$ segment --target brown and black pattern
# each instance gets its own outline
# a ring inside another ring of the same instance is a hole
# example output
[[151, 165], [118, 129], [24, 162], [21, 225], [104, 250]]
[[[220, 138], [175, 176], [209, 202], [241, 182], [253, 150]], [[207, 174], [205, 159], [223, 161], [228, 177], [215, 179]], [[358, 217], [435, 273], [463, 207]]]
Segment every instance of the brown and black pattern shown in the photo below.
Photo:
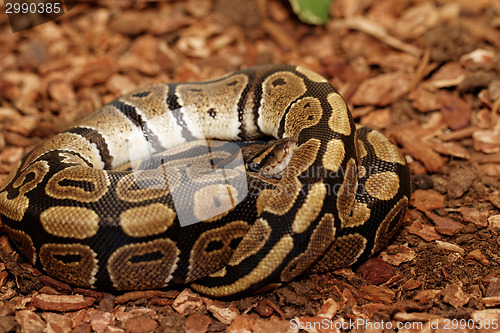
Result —
[[[346, 104], [336, 90], [321, 76], [304, 68], [280, 65], [268, 65], [235, 72], [218, 79], [195, 83], [158, 84], [131, 92], [104, 106], [71, 128], [40, 145], [19, 162], [0, 188], [0, 217], [10, 238], [30, 263], [40, 266], [51, 276], [77, 286], [107, 290], [127, 290], [161, 288], [189, 282], [196, 291], [215, 297], [231, 297], [275, 288], [306, 272], [319, 272], [340, 268], [364, 259], [383, 248], [396, 233], [403, 220], [410, 197], [409, 169], [396, 146], [378, 132], [362, 127], [356, 128]], [[277, 139], [266, 144], [243, 141], [269, 137]]]

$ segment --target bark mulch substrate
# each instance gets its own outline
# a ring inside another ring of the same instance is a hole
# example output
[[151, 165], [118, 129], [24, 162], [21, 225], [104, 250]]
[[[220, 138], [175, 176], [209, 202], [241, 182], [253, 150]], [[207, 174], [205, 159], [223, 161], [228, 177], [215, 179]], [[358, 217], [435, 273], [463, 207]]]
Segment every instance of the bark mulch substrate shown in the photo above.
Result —
[[499, 185], [500, 163], [500, 0], [396, 0], [364, 1], [336, 0], [331, 9], [331, 18], [324, 28], [303, 24], [293, 15], [288, 1], [268, 0], [197, 0], [152, 2], [123, 0], [119, 1], [82, 2], [59, 19], [13, 34], [6, 14], [0, 16], [0, 183], [18, 160], [34, 146], [115, 97], [139, 87], [159, 82], [188, 81], [210, 78], [240, 68], [267, 63], [299, 64], [323, 75], [335, 85], [347, 101], [357, 122], [380, 130], [400, 146], [411, 167], [414, 193], [404, 226], [386, 250], [361, 265], [326, 274], [306, 276], [269, 293], [228, 302], [210, 300], [188, 290], [130, 292], [116, 295], [77, 289], [54, 281], [23, 262], [0, 228], [0, 332], [180, 332], [335, 332], [339, 331], [412, 332], [422, 327], [428, 332], [487, 332], [500, 327], [500, 190]]

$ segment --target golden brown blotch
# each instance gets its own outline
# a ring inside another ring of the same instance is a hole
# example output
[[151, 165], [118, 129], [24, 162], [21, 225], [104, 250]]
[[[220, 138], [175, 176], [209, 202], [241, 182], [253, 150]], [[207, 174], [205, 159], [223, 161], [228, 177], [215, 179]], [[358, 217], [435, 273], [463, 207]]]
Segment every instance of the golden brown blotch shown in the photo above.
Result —
[[287, 213], [294, 204], [299, 194], [302, 187], [302, 184], [297, 177], [311, 166], [315, 159], [319, 150], [321, 143], [319, 139], [311, 138], [300, 146], [295, 152], [288, 166], [285, 170], [283, 177], [274, 190], [267, 205], [265, 206], [264, 211], [266, 211], [276, 215], [283, 215]]
[[[109, 177], [107, 171], [88, 167], [78, 166], [71, 166], [60, 171], [53, 175], [49, 180], [45, 189], [46, 194], [51, 197], [58, 199], [68, 199], [81, 202], [97, 202], [106, 194], [109, 189], [110, 183]], [[71, 185], [73, 183], [87, 183], [90, 185], [85, 188], [81, 187], [82, 186]], [[60, 184], [68, 181], [68, 186]]]
[[305, 200], [298, 210], [293, 221], [292, 226], [292, 230], [296, 233], [301, 233], [308, 229], [312, 221], [314, 221], [323, 207], [327, 191], [325, 184], [321, 183], [314, 183], [309, 190]]
[[261, 250], [269, 238], [272, 230], [268, 223], [265, 219], [259, 218], [254, 224], [250, 230], [243, 239], [234, 252], [228, 264], [234, 266], [238, 264], [245, 259]]
[[390, 171], [387, 171], [376, 174], [371, 175], [365, 182], [365, 187], [368, 194], [373, 197], [380, 200], [389, 200], [393, 198], [398, 193], [399, 189], [400, 180], [398, 175], [394, 172]]
[[380, 133], [376, 131], [372, 131], [367, 134], [367, 139], [370, 144], [373, 148], [377, 157], [382, 160], [391, 163], [397, 163], [403, 165], [407, 162], [406, 161], [397, 147], [389, 141], [389, 139], [384, 136]]
[[189, 273], [188, 271], [186, 282], [190, 282], [204, 277], [221, 268], [229, 261], [235, 247], [234, 242], [241, 241], [250, 229], [252, 227], [243, 221], [235, 221], [218, 228], [206, 231], [202, 233], [194, 245], [190, 253], [189, 264]]
[[97, 213], [91, 209], [83, 207], [59, 206], [51, 207], [42, 212], [40, 216], [40, 222], [43, 227], [49, 234], [60, 237], [80, 239], [88, 238], [94, 236], [99, 231], [99, 221], [100, 219]]
[[176, 217], [176, 212], [166, 205], [159, 203], [154, 203], [146, 206], [130, 208], [120, 214], [120, 225], [124, 233], [132, 237], [144, 237], [156, 235], [165, 232], [168, 228], [172, 226]]
[[284, 136], [293, 138], [297, 138], [299, 133], [302, 129], [310, 127], [316, 125], [322, 117], [323, 113], [320, 101], [316, 98], [312, 97], [304, 97], [298, 101], [293, 104], [286, 116]]
[[264, 133], [277, 137], [278, 131], [278, 126], [286, 110], [290, 105], [294, 101], [306, 92], [306, 87], [302, 78], [290, 72], [283, 71], [275, 73], [267, 77], [262, 84], [262, 98], [261, 109], [259, 112], [258, 124], [260, 128]]
[[330, 245], [334, 239], [336, 231], [334, 224], [334, 218], [332, 214], [326, 213], [321, 219], [313, 233], [310, 239], [306, 250], [295, 258], [286, 266], [281, 275], [281, 280], [287, 283], [303, 272], [315, 261], [319, 258]]
[[320, 260], [307, 270], [310, 273], [318, 273], [330, 271], [349, 266], [356, 262], [365, 249], [367, 241], [362, 235], [356, 233], [337, 238], [332, 242], [330, 247], [326, 250]]
[[22, 172], [12, 184], [12, 187], [18, 190], [18, 195], [11, 199], [8, 196], [9, 192], [4, 191], [0, 193], [0, 213], [10, 219], [17, 221], [21, 221], [30, 204], [28, 197], [24, 195], [34, 189], [43, 179], [49, 170], [49, 166], [47, 162], [43, 160], [41, 160], [34, 163]]
[[[92, 288], [95, 281], [95, 276], [98, 270], [97, 254], [87, 245], [79, 244], [63, 244], [47, 243], [41, 246], [39, 256], [45, 271], [51, 276], [62, 281], [78, 286], [88, 288]], [[79, 258], [77, 261], [75, 258]]]
[[344, 100], [338, 93], [332, 93], [327, 96], [327, 99], [330, 104], [332, 108], [332, 113], [329, 119], [328, 123], [330, 128], [335, 132], [340, 133], [347, 136], [351, 134], [351, 124], [350, 119], [348, 114], [348, 110]]
[[[107, 267], [111, 281], [116, 289], [121, 290], [156, 289], [165, 287], [172, 278], [172, 273], [176, 269], [179, 258], [180, 251], [171, 239], [161, 238], [146, 242], [125, 245], [115, 251], [109, 258]], [[149, 256], [153, 258], [146, 258]]]

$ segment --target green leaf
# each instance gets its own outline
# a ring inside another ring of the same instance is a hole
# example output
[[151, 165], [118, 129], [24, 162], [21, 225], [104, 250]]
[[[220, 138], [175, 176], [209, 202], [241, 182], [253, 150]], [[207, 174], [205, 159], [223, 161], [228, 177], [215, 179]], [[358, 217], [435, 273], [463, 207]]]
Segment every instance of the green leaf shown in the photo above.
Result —
[[329, 15], [329, 11], [330, 5], [333, 0], [289, 0], [291, 4], [292, 8], [296, 15], [298, 15], [299, 19], [308, 24], [322, 25], [326, 23], [328, 19]]

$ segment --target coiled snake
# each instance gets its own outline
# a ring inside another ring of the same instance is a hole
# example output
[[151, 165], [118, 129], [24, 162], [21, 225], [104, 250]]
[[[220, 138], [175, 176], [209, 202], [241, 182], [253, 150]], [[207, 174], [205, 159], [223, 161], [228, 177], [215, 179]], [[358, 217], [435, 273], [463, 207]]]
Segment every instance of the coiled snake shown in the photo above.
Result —
[[[29, 262], [40, 266], [51, 276], [77, 286], [107, 290], [126, 290], [159, 288], [189, 282], [196, 291], [216, 297], [233, 296], [270, 289], [290, 281], [304, 272], [319, 272], [347, 266], [366, 258], [386, 245], [402, 222], [410, 197], [409, 171], [402, 155], [389, 140], [377, 132], [363, 127], [356, 128], [345, 102], [332, 86], [320, 75], [304, 68], [281, 65], [267, 65], [235, 72], [218, 79], [195, 83], [157, 84], [122, 96], [36, 148], [19, 162], [0, 189], [0, 217], [9, 236]], [[248, 141], [273, 136], [277, 141], [254, 145]]]

